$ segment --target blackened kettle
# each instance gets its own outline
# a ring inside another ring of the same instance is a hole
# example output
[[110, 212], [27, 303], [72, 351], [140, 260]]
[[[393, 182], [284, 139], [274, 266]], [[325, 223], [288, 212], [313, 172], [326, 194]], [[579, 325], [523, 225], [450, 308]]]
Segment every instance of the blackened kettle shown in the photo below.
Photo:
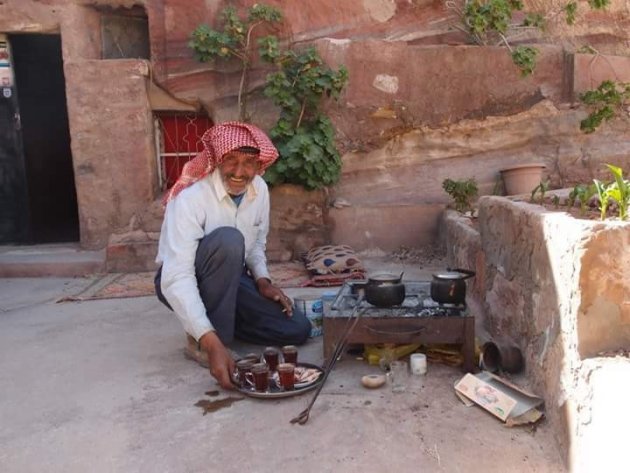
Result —
[[449, 304], [460, 305], [465, 303], [466, 293], [466, 285], [465, 280], [474, 276], [476, 272], [464, 269], [453, 269], [447, 268], [447, 271], [434, 274], [430, 287], [430, 294], [432, 299], [436, 302], [443, 304]]
[[367, 302], [375, 306], [384, 308], [399, 305], [405, 300], [405, 286], [402, 280], [403, 274], [397, 275], [390, 273], [377, 273], [379, 274], [370, 275], [365, 286], [365, 298]]

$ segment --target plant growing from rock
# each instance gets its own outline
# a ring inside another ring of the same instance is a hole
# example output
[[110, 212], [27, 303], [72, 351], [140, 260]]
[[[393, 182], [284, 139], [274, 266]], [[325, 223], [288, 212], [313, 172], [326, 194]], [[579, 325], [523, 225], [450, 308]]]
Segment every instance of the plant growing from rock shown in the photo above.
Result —
[[315, 189], [334, 184], [340, 178], [341, 160], [334, 142], [335, 134], [331, 120], [320, 111], [322, 104], [326, 98], [337, 99], [348, 80], [347, 69], [342, 65], [336, 72], [324, 63], [315, 48], [308, 48], [302, 51], [278, 51], [272, 46], [263, 57], [274, 62], [278, 66], [278, 71], [268, 75], [264, 92], [280, 109], [280, 116], [277, 123], [271, 130], [270, 134], [282, 158], [266, 171], [265, 178], [270, 184], [287, 183], [301, 184], [308, 189]]
[[628, 115], [626, 108], [630, 106], [630, 82], [628, 83], [606, 80], [601, 83], [596, 89], [588, 91], [580, 95], [580, 100], [590, 108], [591, 112], [580, 124], [580, 129], [586, 133], [593, 133], [604, 121], [608, 121], [618, 114], [623, 114]]
[[[188, 46], [194, 50], [199, 61], [206, 62], [222, 59], [236, 58], [241, 64], [241, 76], [238, 93], [239, 120], [248, 122], [247, 102], [249, 91], [249, 71], [255, 56], [256, 49], [253, 41], [254, 31], [261, 25], [279, 23], [282, 19], [282, 13], [274, 7], [262, 4], [255, 4], [249, 8], [245, 19], [239, 18], [236, 9], [231, 6], [224, 9], [221, 14], [223, 25], [221, 30], [216, 30], [207, 25], [200, 25], [193, 32]], [[277, 42], [277, 38], [272, 35], [257, 39], [257, 45], [264, 50], [271, 43]]]
[[205, 62], [220, 58], [225, 59], [235, 58], [240, 61], [242, 70], [238, 96], [239, 120], [248, 121], [247, 102], [249, 91], [249, 72], [257, 50], [260, 59], [276, 66], [278, 71], [267, 76], [264, 92], [280, 110], [280, 118], [270, 132], [270, 136], [278, 149], [281, 157], [265, 174], [265, 180], [271, 184], [287, 182], [302, 185], [310, 190], [333, 184], [339, 179], [341, 160], [334, 142], [335, 134], [332, 122], [320, 111], [323, 100], [328, 97], [337, 98], [348, 80], [347, 70], [343, 65], [335, 72], [324, 63], [314, 48], [309, 48], [303, 51], [281, 50], [277, 36], [270, 35], [259, 38], [254, 47], [253, 34], [255, 29], [265, 24], [270, 25], [282, 21], [282, 13], [274, 7], [261, 4], [255, 4], [248, 9], [247, 19], [240, 18], [233, 7], [224, 8], [221, 16], [223, 23], [222, 31], [201, 24], [193, 33], [189, 45], [196, 53], [200, 61]]
[[[523, 77], [530, 75], [534, 72], [538, 50], [534, 47], [521, 45], [513, 47], [512, 42], [515, 38], [527, 32], [539, 34], [544, 34], [546, 20], [564, 11], [566, 22], [570, 25], [574, 24], [577, 15], [578, 5], [576, 1], [570, 0], [557, 11], [551, 10], [545, 14], [538, 12], [527, 12], [520, 23], [514, 20], [516, 13], [524, 14], [524, 2], [520, 0], [465, 0], [461, 1], [453, 0], [447, 0], [445, 3], [448, 8], [456, 12], [459, 17], [460, 21], [455, 27], [469, 34], [475, 43], [481, 45], [504, 45], [509, 51], [513, 62], [519, 69]], [[590, 9], [605, 9], [611, 0], [589, 0]]]
[[535, 67], [537, 52], [535, 48], [524, 46], [511, 47], [508, 36], [519, 29], [537, 29], [542, 27], [543, 23], [542, 15], [534, 14], [529, 14], [522, 23], [518, 24], [513, 21], [514, 12], [523, 10], [523, 2], [519, 0], [465, 0], [461, 7], [454, 1], [447, 1], [446, 6], [457, 12], [463, 26], [456, 26], [470, 35], [475, 43], [482, 45], [493, 45], [502, 44], [507, 47], [514, 63], [520, 69], [523, 76], [531, 74]]
[[454, 206], [457, 211], [464, 213], [472, 210], [472, 201], [478, 196], [478, 187], [475, 179], [473, 178], [465, 180], [454, 180], [447, 178], [442, 183], [443, 188], [452, 198], [454, 202]]

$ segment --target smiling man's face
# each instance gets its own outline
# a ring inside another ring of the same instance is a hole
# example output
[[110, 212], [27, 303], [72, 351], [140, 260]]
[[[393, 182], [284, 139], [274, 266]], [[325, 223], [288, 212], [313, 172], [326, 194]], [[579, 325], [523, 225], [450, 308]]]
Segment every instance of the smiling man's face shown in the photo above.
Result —
[[225, 155], [223, 161], [219, 166], [219, 170], [225, 187], [228, 193], [235, 196], [241, 195], [246, 191], [247, 187], [258, 173], [260, 169], [260, 164], [257, 154], [250, 152], [244, 152], [237, 150], [233, 150]]

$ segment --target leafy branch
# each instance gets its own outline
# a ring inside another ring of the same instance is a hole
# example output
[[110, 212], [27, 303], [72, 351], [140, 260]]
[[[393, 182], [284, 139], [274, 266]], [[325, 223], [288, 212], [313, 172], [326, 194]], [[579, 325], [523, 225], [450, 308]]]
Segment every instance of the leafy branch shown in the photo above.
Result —
[[592, 111], [585, 119], [580, 122], [580, 129], [586, 133], [593, 133], [604, 121], [608, 121], [618, 113], [625, 113], [625, 109], [630, 103], [630, 83], [625, 83], [607, 80], [601, 83], [597, 89], [590, 90], [580, 95], [580, 100], [589, 107]]

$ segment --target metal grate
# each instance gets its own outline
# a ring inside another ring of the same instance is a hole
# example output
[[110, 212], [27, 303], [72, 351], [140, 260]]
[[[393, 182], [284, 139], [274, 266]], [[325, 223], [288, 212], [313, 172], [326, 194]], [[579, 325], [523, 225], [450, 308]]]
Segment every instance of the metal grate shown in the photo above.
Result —
[[205, 131], [213, 125], [210, 117], [194, 114], [175, 114], [171, 115], [161, 114], [156, 117], [155, 121], [157, 145], [159, 152], [159, 163], [158, 163], [160, 186], [163, 190], [171, 187], [175, 182], [181, 173], [184, 165], [202, 151], [203, 147], [201, 138]]
[[360, 312], [362, 317], [423, 317], [446, 316], [467, 316], [468, 312], [465, 305], [457, 305], [441, 304], [432, 300], [430, 296], [430, 281], [413, 281], [405, 282], [406, 296], [401, 305], [387, 308], [376, 307], [361, 298], [361, 286], [367, 281], [346, 281], [338, 293], [327, 316], [332, 317], [348, 317], [358, 303], [360, 304]]

